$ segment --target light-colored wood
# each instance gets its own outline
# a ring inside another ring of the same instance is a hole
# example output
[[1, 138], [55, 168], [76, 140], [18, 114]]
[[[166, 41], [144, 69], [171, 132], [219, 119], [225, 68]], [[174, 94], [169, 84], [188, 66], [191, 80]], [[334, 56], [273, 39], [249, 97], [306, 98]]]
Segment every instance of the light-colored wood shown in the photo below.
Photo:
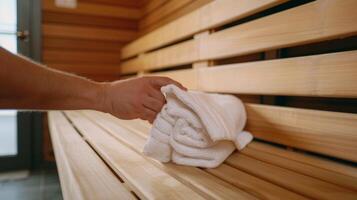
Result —
[[149, 76], [162, 76], [169, 77], [174, 80], [178, 81], [182, 84], [189, 89], [196, 90], [198, 89], [197, 81], [198, 79], [197, 80], [198, 73], [197, 75], [197, 70], [191, 69], [186, 69], [184, 70], [177, 70], [173, 72], [163, 72], [147, 74]]
[[123, 62], [121, 66], [121, 72], [124, 74], [131, 73], [143, 70], [161, 69], [176, 65], [182, 65], [192, 63], [197, 57], [197, 51], [198, 53], [196, 42], [191, 40], [180, 43], [174, 46], [165, 48], [161, 50], [155, 52], [144, 54], [143, 56], [127, 61]]
[[[340, 174], [335, 172], [304, 164], [297, 161], [274, 155], [269, 152], [260, 151], [253, 148], [244, 148], [242, 153], [253, 158], [287, 169], [312, 177], [323, 180], [327, 182], [335, 184], [340, 186], [346, 188], [357, 191], [357, 178]], [[287, 152], [291, 152], [288, 149]], [[357, 169], [354, 170], [357, 171]]]
[[[154, 69], [165, 68], [177, 65], [204, 60], [216, 59], [252, 53], [259, 51], [266, 51], [270, 49], [279, 48], [295, 45], [300, 45], [313, 42], [349, 36], [357, 33], [357, 25], [353, 22], [357, 20], [357, 15], [351, 8], [357, 6], [357, 1], [351, 0], [342, 1], [330, 0], [319, 0], [313, 2], [253, 21], [249, 22], [227, 29], [213, 33], [206, 37], [199, 38], [194, 41], [190, 41], [191, 45], [183, 49], [181, 44], [174, 45], [152, 52], [146, 54], [146, 58], [140, 58], [144, 69]], [[174, 52], [178, 55], [184, 55], [188, 52], [193, 52], [190, 57], [179, 56], [177, 59], [173, 56], [165, 57], [167, 62], [148, 62], [146, 59], [158, 57], [158, 55], [166, 55], [168, 51]], [[138, 62], [137, 58], [123, 63], [123, 73], [125, 73], [133, 68], [133, 63]], [[128, 46], [123, 48], [122, 56], [125, 53]], [[295, 22], [295, 27], [290, 25]], [[184, 42], [189, 44], [189, 41]]]
[[354, 35], [357, 31], [357, 14], [354, 8], [357, 8], [357, 1], [353, 0], [347, 0], [343, 1], [335, 0], [318, 0], [313, 2], [284, 11], [243, 24], [221, 31], [211, 34], [210, 37], [202, 38], [199, 50], [200, 59], [204, 59], [221, 58], [245, 54], [290, 46], [293, 45], [299, 45], [335, 38], [339, 38]]
[[[150, 25], [145, 27], [141, 27], [139, 35], [143, 35], [149, 32], [167, 24], [183, 16], [188, 14], [201, 7], [213, 1], [214, 0], [194, 0], [189, 3], [173, 12]], [[159, 11], [154, 11], [157, 12]]]
[[120, 59], [119, 54], [118, 54], [114, 52], [102, 52], [86, 51], [56, 50], [46, 50], [46, 48], [43, 52], [43, 62], [48, 63], [82, 63], [93, 64], [97, 63], [104, 64], [118, 64], [120, 63]]
[[204, 91], [215, 92], [219, 92], [253, 94], [280, 95], [311, 96], [338, 97], [357, 97], [357, 51], [350, 51], [338, 53], [326, 54], [314, 56], [301, 57], [285, 59], [278, 59], [266, 61], [262, 61], [228, 65], [198, 70], [198, 79], [199, 88]]
[[160, 20], [166, 17], [172, 13], [180, 9], [193, 1], [194, 0], [169, 0], [164, 4], [156, 9], [155, 12], [152, 12], [140, 20], [139, 25], [139, 29], [143, 29]]
[[276, 184], [288, 189], [304, 195], [310, 198], [317, 199], [329, 199], [333, 200], [338, 199], [355, 199], [357, 194], [356, 191], [349, 190], [345, 188], [316, 179], [309, 176], [304, 175], [288, 170], [284, 168], [260, 161], [245, 155], [237, 153], [234, 153], [225, 161], [230, 165], [260, 178]]
[[263, 105], [253, 104], [246, 104], [248, 119], [246, 128], [253, 133], [254, 137], [267, 141], [275, 142], [281, 144], [327, 155], [357, 162], [357, 115], [353, 114], [334, 112], [312, 110]]
[[[254, 198], [254, 197], [235, 187], [197, 168], [185, 166], [176, 165], [171, 163], [163, 164], [157, 161], [151, 159], [147, 159], [161, 169], [169, 173], [177, 179], [184, 183], [194, 190], [202, 195], [208, 199], [250, 199]], [[109, 132], [115, 137], [133, 148], [136, 152], [141, 153], [145, 143], [145, 138], [142, 133], [140, 134], [135, 134], [138, 132], [132, 132], [126, 129], [121, 127], [118, 123], [122, 124], [131, 121], [125, 121], [119, 120], [111, 116], [96, 112], [90, 111], [92, 112], [86, 111], [84, 114], [88, 117], [94, 122], [100, 124], [102, 128], [103, 128]]]
[[60, 112], [56, 111], [49, 112], [49, 121], [51, 132], [52, 140], [55, 147], [56, 160], [60, 170], [61, 184], [62, 188], [67, 188], [63, 190], [65, 199], [136, 199], [113, 174], [97, 155], [80, 136]]
[[133, 190], [140, 198], [145, 199], [203, 199], [199, 195], [183, 184], [165, 172], [159, 169], [146, 160], [142, 156], [114, 138], [105, 131], [97, 126], [82, 115], [80, 113], [72, 111], [66, 113], [72, 121], [77, 129], [83, 134], [86, 139], [101, 156], [106, 162]]
[[148, 0], [146, 4], [144, 5], [142, 9], [143, 17], [151, 12], [155, 11], [156, 9], [169, 1], [170, 0]]
[[222, 24], [230, 22], [239, 19], [284, 2], [286, 0], [244, 0], [240, 1], [232, 0], [220, 0], [218, 1], [214, 1], [160, 28], [136, 40], [125, 47], [122, 52], [122, 58], [127, 58], [135, 55], [173, 42], [190, 36], [196, 33], [216, 27]]
[[271, 146], [273, 145], [264, 144], [260, 142], [254, 142], [249, 145], [249, 148], [251, 148], [266, 152], [270, 154], [278, 156], [299, 162], [303, 163], [307, 165], [314, 166], [323, 169], [339, 173], [340, 174], [353, 177], [353, 178], [357, 178], [357, 172], [356, 168], [351, 166], [342, 164], [338, 162], [329, 160], [316, 156], [294, 152], [287, 151], [284, 149]]
[[138, 19], [141, 17], [141, 11], [137, 8], [132, 8], [117, 6], [104, 5], [98, 4], [77, 2], [77, 7], [74, 9], [64, 8], [58, 7], [55, 5], [55, 1], [51, 0], [43, 0], [42, 8], [44, 11], [61, 12], [61, 13], [78, 14], [91, 15], [105, 17], [115, 17], [119, 18]]
[[262, 179], [257, 178], [249, 174], [232, 167], [226, 164], [222, 164], [216, 168], [210, 169], [206, 169], [206, 171], [222, 179], [227, 181], [232, 184], [256, 196], [260, 199], [283, 199], [281, 198], [288, 199], [307, 199], [305, 196], [299, 195]]
[[126, 42], [130, 41], [136, 37], [136, 32], [131, 30], [124, 30], [108, 29], [102, 28], [82, 27], [70, 26], [66, 25], [62, 25], [42, 24], [42, 30], [44, 37], [58, 37], [62, 38], [83, 39], [100, 40], [107, 41]]

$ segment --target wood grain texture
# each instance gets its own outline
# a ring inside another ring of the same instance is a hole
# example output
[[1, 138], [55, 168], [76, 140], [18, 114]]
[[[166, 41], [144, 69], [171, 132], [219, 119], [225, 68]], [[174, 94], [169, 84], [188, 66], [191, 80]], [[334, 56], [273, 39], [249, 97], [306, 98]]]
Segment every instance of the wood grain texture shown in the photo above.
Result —
[[179, 82], [183, 85], [189, 89], [196, 90], [198, 89], [198, 85], [197, 81], [198, 79], [198, 75], [197, 70], [191, 69], [186, 69], [182, 70], [178, 70], [165, 72], [152, 73], [146, 74], [149, 76], [161, 76], [170, 77], [170, 78]]
[[80, 136], [64, 116], [64, 115], [57, 111], [52, 111], [48, 113], [52, 139], [55, 149], [57, 163], [59, 170], [60, 178], [63, 194], [65, 199], [136, 199], [113, 174], [97, 155]]
[[62, 25], [42, 24], [42, 32], [45, 37], [57, 37], [62, 38], [81, 39], [85, 39], [98, 40], [107, 41], [126, 42], [130, 41], [135, 38], [137, 32], [130, 30], [105, 29], [104, 28], [82, 27], [66, 25]]
[[77, 112], [65, 112], [73, 122], [75, 126], [87, 140], [96, 150], [113, 170], [125, 181], [140, 198], [145, 199], [203, 199], [199, 195], [183, 184], [165, 172], [159, 169], [146, 160], [145, 158], [114, 138], [106, 132], [87, 119]]
[[213, 1], [214, 0], [195, 0], [190, 3], [189, 3], [178, 9], [174, 12], [170, 13], [166, 17], [162, 17], [157, 21], [145, 27], [146, 26], [139, 27], [140, 29], [139, 35], [143, 35], [173, 21], [185, 15], [195, 11], [197, 9]]
[[110, 52], [120, 54], [120, 50], [124, 44], [123, 42], [104, 41], [98, 40], [92, 40], [70, 39], [63, 38], [49, 37], [45, 37], [43, 38], [42, 39], [42, 45], [44, 49], [49, 50], [67, 50], [88, 51], [101, 51]]
[[247, 125], [247, 129], [252, 132], [256, 138], [306, 150], [357, 162], [357, 131], [357, 115], [353, 114], [333, 112], [301, 109], [251, 104], [246, 104], [248, 118]]
[[356, 195], [356, 191], [349, 190], [345, 188], [313, 178], [309, 176], [303, 175], [287, 169], [264, 162], [242, 154], [234, 153], [225, 161], [230, 165], [241, 170], [251, 174], [261, 179], [263, 179], [298, 193], [314, 199], [355, 199]]
[[[294, 8], [256, 20], [249, 22], [227, 29], [210, 34], [208, 37], [198, 38], [194, 40], [189, 48], [183, 50], [180, 43], [148, 53], [143, 57], [135, 58], [129, 61], [123, 62], [123, 71], [130, 70], [125, 68], [131, 68], [131, 62], [142, 62], [145, 66], [146, 70], [150, 69], [165, 68], [185, 63], [194, 62], [202, 60], [216, 59], [247, 54], [271, 49], [303, 44], [353, 35], [357, 32], [357, 25], [353, 22], [357, 20], [357, 14], [350, 8], [357, 6], [357, 2], [353, 0], [340, 1], [332, 0], [319, 0]], [[169, 50], [175, 52], [179, 55], [183, 55], [188, 52], [192, 52], [192, 56], [185, 60], [181, 57], [177, 62], [174, 56], [168, 57], [171, 61], [158, 64], [154, 63], [146, 64], [146, 57], [163, 54]], [[131, 45], [131, 44], [123, 48], [122, 57]], [[296, 26], [291, 27], [291, 23], [296, 21]], [[152, 40], [150, 42], [157, 44], [160, 43]], [[310, 18], [315, 20], [305, 20]], [[312, 15], [307, 18], [306, 15]]]
[[[229, 184], [224, 181], [201, 170], [200, 169], [186, 166], [182, 166], [170, 163], [163, 164], [157, 161], [151, 159], [147, 159], [149, 161], [162, 170], [170, 174], [178, 180], [191, 188], [203, 196], [207, 199], [255, 199], [255, 197]], [[148, 132], [138, 134], [122, 127], [122, 125], [130, 121], [119, 120], [109, 115], [102, 114], [102, 113], [86, 111], [85, 114], [88, 117], [99, 124], [116, 138], [125, 143], [136, 151], [136, 152], [141, 153], [145, 143], [145, 137], [141, 134], [145, 134]], [[135, 129], [137, 124], [134, 124], [133, 127]]]
[[267, 61], [263, 61], [226, 65], [202, 69], [198, 70], [198, 86], [200, 90], [212, 92], [220, 92], [248, 94], [283, 95], [306, 96], [333, 97], [340, 97], [357, 98], [357, 66], [357, 51], [346, 51], [348, 52], [335, 53], [285, 59], [278, 59]]
[[55, 12], [45, 11], [42, 14], [42, 22], [46, 24], [51, 24], [49, 23], [56, 24], [74, 25], [81, 26], [92, 26], [106, 28], [118, 29], [137, 30], [138, 28], [138, 20], [116, 18], [114, 17], [101, 17], [89, 15], [73, 14], [59, 12]]
[[43, 0], [42, 3], [42, 8], [44, 11], [48, 11], [65, 13], [74, 14], [83, 14], [97, 16], [124, 18], [131, 19], [139, 19], [141, 16], [141, 12], [139, 9], [135, 8], [130, 8], [122, 6], [100, 5], [102, 4], [89, 3], [79, 2], [77, 3], [77, 7], [75, 9], [71, 9], [58, 7], [56, 6], [54, 1], [52, 0]]
[[211, 34], [210, 37], [201, 38], [200, 47], [200, 59], [214, 59], [245, 54], [273, 49], [281, 48], [294, 45], [300, 45], [325, 40], [350, 36], [357, 33], [357, 14], [354, 10], [357, 5], [357, 1], [353, 0], [340, 1], [338, 0], [318, 0], [313, 2], [300, 6], [265, 17], [243, 24]]
[[148, 0], [144, 5], [142, 8], [143, 17], [144, 17], [148, 14], [154, 11], [161, 6], [169, 1], [170, 0]]
[[100, 52], [86, 51], [88, 52], [82, 51], [74, 51], [52, 50], [48, 50], [44, 49], [43, 54], [43, 59], [42, 57], [43, 62], [48, 63], [79, 63], [96, 64], [94, 63], [101, 64], [119, 64], [120, 62], [120, 58], [118, 54], [114, 52]]
[[229, 22], [239, 19], [268, 8], [286, 1], [282, 0], [245, 0], [241, 1], [231, 0], [221, 0], [219, 1], [214, 1], [160, 28], [136, 40], [125, 47], [122, 52], [122, 58], [127, 58], [146, 51], [160, 47], [173, 42], [190, 36], [198, 32], [210, 29]]
[[147, 0], [134, 0], [136, 1], [130, 0], [78, 0], [79, 2], [88, 3], [104, 4], [116, 6], [132, 7], [136, 8], [140, 8], [146, 4]]
[[161, 50], [141, 55], [138, 58], [123, 62], [121, 66], [122, 72], [123, 74], [136, 72], [139, 71], [146, 71], [156, 69], [161, 69], [166, 68], [170, 66], [188, 64], [194, 62], [198, 55], [197, 43], [193, 40], [189, 40], [178, 44], [174, 46], [165, 48]]
[[119, 64], [115, 65], [109, 64], [105, 64], [99, 63], [95, 64], [91, 63], [85, 64], [81, 63], [77, 64], [71, 63], [47, 63], [47, 66], [51, 68], [73, 73], [81, 75], [82, 74], [97, 76], [102, 76], [106, 75], [111, 76], [119, 75], [120, 68]]

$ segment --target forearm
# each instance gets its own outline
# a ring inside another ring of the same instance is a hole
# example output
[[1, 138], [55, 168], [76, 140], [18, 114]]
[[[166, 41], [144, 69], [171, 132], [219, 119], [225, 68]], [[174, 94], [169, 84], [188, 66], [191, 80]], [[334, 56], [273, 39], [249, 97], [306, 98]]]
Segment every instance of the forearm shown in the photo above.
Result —
[[105, 84], [101, 84], [90, 80], [70, 74], [50, 69], [37, 63], [35, 63], [27, 59], [11, 54], [0, 47], [0, 108], [15, 109], [89, 109], [104, 110], [105, 105]]

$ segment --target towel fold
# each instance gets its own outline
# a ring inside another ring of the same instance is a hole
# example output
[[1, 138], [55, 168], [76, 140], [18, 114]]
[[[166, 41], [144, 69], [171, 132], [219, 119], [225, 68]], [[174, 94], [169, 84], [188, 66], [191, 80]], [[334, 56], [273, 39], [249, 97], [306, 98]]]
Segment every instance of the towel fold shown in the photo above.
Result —
[[178, 164], [200, 167], [211, 168], [216, 167], [224, 161], [236, 148], [239, 150], [243, 149], [253, 138], [249, 132], [243, 131], [246, 121], [246, 114], [243, 103], [236, 97], [229, 95], [211, 94], [195, 91], [184, 91], [174, 85], [169, 85], [161, 88], [162, 93], [165, 95], [167, 103], [156, 117], [148, 139], [143, 149], [144, 154], [162, 162], [167, 162], [172, 161]]

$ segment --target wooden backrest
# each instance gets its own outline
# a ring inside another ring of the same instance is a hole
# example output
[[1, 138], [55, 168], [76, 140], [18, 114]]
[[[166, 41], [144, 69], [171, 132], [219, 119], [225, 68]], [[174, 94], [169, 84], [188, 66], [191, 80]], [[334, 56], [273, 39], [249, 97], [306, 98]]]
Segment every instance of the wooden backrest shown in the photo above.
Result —
[[[140, 38], [123, 48], [121, 70], [122, 74], [145, 74], [164, 76], [168, 76], [181, 82], [188, 87], [192, 89], [210, 92], [257, 95], [273, 95], [352, 99], [357, 98], [357, 51], [353, 50], [286, 58], [273, 57], [274, 59], [240, 63], [218, 64], [220, 59], [224, 59], [270, 51], [277, 51], [281, 49], [341, 38], [355, 36], [357, 32], [357, 14], [354, 10], [357, 6], [357, 0], [318, 0], [295, 5], [287, 1], [277, 1], [221, 0], [212, 2], [191, 13], [172, 22]], [[357, 114], [287, 107], [272, 105], [262, 105], [255, 103], [246, 103], [248, 114], [248, 120], [247, 129], [251, 131], [256, 138], [342, 159], [357, 162]], [[192, 68], [180, 70], [169, 69], [191, 64]], [[280, 9], [285, 5], [292, 5], [287, 9]], [[263, 11], [268, 13], [260, 16]], [[156, 72], [164, 69], [166, 72]]]

